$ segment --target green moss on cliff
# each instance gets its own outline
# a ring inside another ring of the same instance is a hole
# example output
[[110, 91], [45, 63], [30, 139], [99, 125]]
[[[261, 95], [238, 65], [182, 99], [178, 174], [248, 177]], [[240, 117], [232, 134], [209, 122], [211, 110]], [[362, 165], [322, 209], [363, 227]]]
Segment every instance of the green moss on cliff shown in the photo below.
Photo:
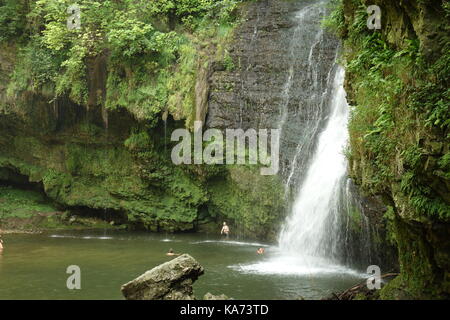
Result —
[[[131, 153], [121, 146], [97, 145], [94, 135], [81, 144], [71, 143], [63, 140], [61, 145], [49, 146], [39, 139], [33, 138], [16, 137], [15, 142], [5, 153], [14, 154], [15, 158], [2, 159], [0, 166], [16, 171], [22, 175], [29, 177], [30, 181], [42, 182], [46, 193], [50, 198], [67, 207], [86, 207], [94, 209], [107, 209], [127, 212], [130, 223], [137, 222], [142, 223], [150, 229], [159, 230], [158, 221], [172, 220], [177, 226], [170, 227], [167, 231], [186, 230], [191, 230], [197, 215], [197, 207], [206, 200], [205, 192], [194, 179], [183, 173], [180, 168], [175, 168], [166, 160], [155, 161], [159, 158], [154, 150], [148, 148], [152, 162], [141, 168], [140, 164]], [[146, 175], [149, 171], [157, 174]], [[130, 144], [130, 138], [126, 141]]]
[[[343, 0], [332, 19], [340, 36], [344, 38], [344, 57], [346, 61], [346, 87], [352, 108], [349, 128], [350, 136], [350, 147], [349, 158], [352, 177], [370, 194], [382, 194], [392, 208], [389, 219], [391, 239], [395, 239], [399, 252], [401, 276], [383, 289], [381, 297], [386, 298], [427, 298], [448, 297], [449, 258], [448, 247], [441, 242], [448, 243], [448, 232], [435, 232], [436, 228], [449, 229], [450, 215], [450, 187], [448, 157], [450, 143], [449, 68], [450, 51], [449, 28], [444, 22], [450, 15], [449, 5], [443, 2], [419, 1], [398, 6], [388, 1], [357, 1]], [[382, 29], [374, 32], [366, 27], [367, 16], [366, 7], [373, 4], [380, 6], [382, 14]]]
[[210, 213], [213, 217], [219, 217], [225, 219], [231, 219], [237, 230], [246, 236], [253, 238], [262, 238], [275, 239], [278, 232], [277, 228], [280, 224], [284, 213], [284, 190], [278, 176], [263, 176], [259, 175], [258, 168], [237, 167], [230, 168], [229, 175], [226, 179], [212, 180], [209, 184], [208, 190], [210, 194], [210, 198], [208, 206]]
[[[107, 131], [81, 121], [65, 128], [57, 134], [41, 135], [37, 132], [26, 136], [21, 135], [23, 130], [30, 130], [29, 125], [18, 121], [9, 133], [16, 136], [10, 144], [0, 144], [0, 150], [5, 157], [0, 158], [0, 167], [25, 177], [28, 181], [41, 183], [47, 196], [65, 208], [85, 208], [112, 211], [119, 215], [125, 214], [128, 224], [132, 227], [158, 231], [194, 231], [198, 222], [209, 222], [218, 226], [223, 218], [243, 234], [262, 238], [275, 237], [273, 227], [283, 211], [281, 184], [275, 177], [260, 177], [258, 168], [250, 166], [236, 167], [200, 165], [190, 166], [176, 166], [171, 162], [170, 153], [173, 145], [165, 138], [161, 128], [155, 130], [131, 121], [123, 134], [123, 142], [119, 138], [113, 114], [111, 114], [111, 128]], [[13, 182], [13, 176], [5, 173], [1, 180]], [[9, 122], [5, 117], [0, 119], [0, 123]], [[121, 131], [125, 119], [120, 119]], [[170, 133], [173, 129], [171, 124], [167, 129]]]
[[382, 299], [435, 299], [444, 298], [450, 287], [448, 276], [440, 265], [441, 261], [436, 261], [435, 253], [443, 249], [441, 244], [429, 242], [430, 232], [422, 226], [418, 224], [414, 225], [406, 223], [401, 219], [396, 218], [393, 225], [393, 230], [398, 248], [401, 274], [381, 290], [380, 295]]
[[19, 189], [15, 189], [11, 187], [0, 186], [0, 219], [19, 218], [29, 218], [38, 213], [50, 213], [56, 211], [55, 207], [48, 202], [39, 192], [33, 191], [24, 191]]
[[[1, 37], [0, 82], [0, 168], [9, 174], [1, 179], [12, 183], [16, 176], [41, 184], [48, 197], [67, 209], [80, 208], [113, 212], [121, 217], [125, 216], [130, 226], [156, 231], [195, 231], [198, 222], [220, 223], [217, 219], [227, 219], [239, 226], [244, 233], [266, 237], [274, 218], [281, 212], [280, 198], [265, 187], [266, 183], [253, 168], [242, 169], [240, 173], [247, 182], [241, 181], [226, 166], [175, 166], [170, 159], [171, 143], [167, 142], [173, 129], [185, 126], [190, 128], [198, 113], [205, 113], [208, 74], [213, 63], [222, 63], [228, 68], [233, 68], [225, 50], [237, 23], [240, 0], [202, 1], [77, 1], [81, 11], [81, 29], [67, 28], [67, 8], [73, 1], [36, 1], [21, 0], [1, 2], [0, 7], [1, 31], [5, 31]], [[253, 182], [255, 188], [263, 188], [266, 196], [262, 198], [247, 184]], [[161, 116], [169, 126], [163, 131]], [[229, 190], [236, 187], [240, 192]]]

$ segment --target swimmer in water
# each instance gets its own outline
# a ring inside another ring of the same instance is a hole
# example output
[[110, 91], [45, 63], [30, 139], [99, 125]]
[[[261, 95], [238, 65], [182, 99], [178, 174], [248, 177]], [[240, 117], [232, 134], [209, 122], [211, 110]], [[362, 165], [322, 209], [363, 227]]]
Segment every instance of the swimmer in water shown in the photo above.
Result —
[[221, 234], [225, 234], [227, 238], [228, 238], [230, 231], [230, 230], [227, 224], [225, 223], [227, 222], [223, 222], [223, 226], [221, 230]]
[[256, 253], [261, 255], [265, 253], [265, 249], [264, 248], [260, 248], [256, 251], [258, 252]]
[[181, 254], [178, 254], [174, 253], [173, 249], [171, 247], [166, 255], [169, 256], [178, 256]]

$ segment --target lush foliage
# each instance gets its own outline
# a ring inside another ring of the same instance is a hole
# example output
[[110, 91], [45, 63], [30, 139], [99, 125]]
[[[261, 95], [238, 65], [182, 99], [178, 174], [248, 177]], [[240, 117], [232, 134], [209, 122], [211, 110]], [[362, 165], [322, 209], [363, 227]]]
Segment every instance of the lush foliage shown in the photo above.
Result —
[[10, 187], [0, 186], [0, 200], [1, 204], [0, 213], [0, 218], [28, 218], [37, 213], [49, 213], [57, 210], [45, 199], [43, 195], [38, 192], [32, 191], [24, 191]]
[[[352, 106], [349, 128], [350, 138], [350, 149], [348, 153], [351, 175], [368, 193], [381, 195], [389, 207], [384, 217], [387, 224], [388, 242], [395, 242], [397, 247], [401, 274], [379, 292], [382, 299], [425, 299], [448, 298], [448, 264], [450, 257], [444, 244], [448, 236], [435, 230], [435, 226], [448, 224], [450, 217], [450, 149], [450, 99], [449, 83], [450, 75], [449, 26], [443, 22], [450, 17], [450, 7], [446, 1], [419, 0], [408, 4], [379, 1], [383, 14], [381, 30], [369, 30], [366, 26], [368, 16], [366, 10], [367, 1], [361, 0], [339, 0], [334, 14], [327, 20], [326, 25], [333, 28], [344, 41], [344, 59], [346, 66], [346, 88], [349, 102]], [[408, 6], [417, 6], [419, 14], [411, 13]]]
[[26, 3], [25, 1], [11, 0], [2, 0], [0, 3], [0, 42], [11, 40], [21, 36], [24, 33], [26, 24], [26, 18], [25, 16], [27, 12]]
[[[76, 3], [80, 9], [80, 28], [68, 28], [68, 21], [76, 21], [68, 9], [73, 0], [41, 0], [37, 1], [23, 0], [15, 1], [9, 0], [0, 6], [1, 33], [0, 42], [19, 42], [20, 58], [12, 75], [8, 91], [10, 97], [15, 96], [26, 90], [43, 93], [53, 99], [68, 95], [71, 100], [79, 104], [102, 104], [110, 109], [125, 107], [139, 119], [145, 119], [154, 124], [156, 116], [162, 111], [168, 110], [191, 122], [194, 104], [195, 75], [209, 51], [199, 52], [205, 45], [206, 39], [211, 52], [215, 51], [214, 46], [224, 41], [229, 34], [235, 21], [234, 12], [241, 0], [200, 0], [117, 1], [109, 0], [101, 1], [81, 0]], [[102, 85], [97, 79], [105, 79]]]
[[[202, 89], [210, 67], [220, 62], [227, 71], [235, 68], [234, 62], [226, 48], [238, 19], [236, 12], [241, 0], [132, 0], [76, 1], [81, 10], [81, 29], [71, 29], [67, 27], [69, 0], [20, 0], [2, 3], [0, 11], [5, 31], [0, 44], [10, 52], [15, 67], [9, 78], [7, 96], [1, 108], [0, 126], [5, 129], [0, 136], [0, 168], [6, 168], [42, 186], [47, 196], [67, 210], [88, 209], [97, 212], [107, 211], [125, 220], [128, 226], [155, 231], [184, 231], [197, 229], [197, 225], [217, 227], [216, 222], [225, 219], [238, 230], [252, 237], [275, 237], [274, 226], [283, 211], [281, 183], [276, 177], [261, 177], [257, 167], [229, 167], [218, 165], [175, 166], [171, 161], [168, 133], [184, 125], [190, 127], [195, 117], [196, 87]], [[109, 112], [109, 127], [101, 127], [105, 110], [100, 104], [108, 110], [126, 108], [134, 117], [125, 112]], [[3, 18], [23, 11], [17, 21]]]
[[[397, 48], [387, 42], [384, 33], [368, 30], [366, 26], [367, 14], [364, 6], [361, 2], [350, 24], [344, 24], [342, 3], [338, 6], [335, 12], [327, 22], [328, 26], [334, 25], [339, 34], [345, 38], [347, 47], [352, 49], [345, 52], [350, 97], [353, 105], [350, 126], [351, 151], [349, 157], [355, 171], [354, 175], [366, 189], [379, 194], [389, 194], [394, 187], [395, 196], [403, 198], [404, 213], [421, 220], [421, 216], [447, 220], [450, 216], [450, 204], [439, 192], [439, 178], [449, 180], [448, 150], [445, 146], [450, 144], [450, 93], [448, 79], [450, 79], [449, 49], [450, 43], [448, 37], [441, 39], [440, 52], [435, 60], [426, 59], [419, 38], [403, 39], [403, 47]], [[448, 17], [449, 13], [448, 7], [446, 12]]]

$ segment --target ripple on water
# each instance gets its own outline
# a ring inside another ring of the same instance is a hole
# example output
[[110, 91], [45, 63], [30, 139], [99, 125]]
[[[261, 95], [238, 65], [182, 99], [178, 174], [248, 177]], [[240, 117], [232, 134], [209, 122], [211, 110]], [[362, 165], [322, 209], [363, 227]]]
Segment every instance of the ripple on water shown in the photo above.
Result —
[[179, 242], [182, 240], [168, 239], [163, 239], [159, 241], [163, 242]]
[[94, 239], [107, 240], [114, 239], [113, 237], [105, 236], [81, 236], [63, 235], [51, 235], [48, 237], [53, 238], [64, 238], [81, 239]]
[[270, 247], [270, 245], [252, 242], [245, 242], [229, 240], [204, 240], [202, 241], [190, 242], [190, 244], [200, 244], [213, 243], [230, 245], [243, 246], [265, 247]]

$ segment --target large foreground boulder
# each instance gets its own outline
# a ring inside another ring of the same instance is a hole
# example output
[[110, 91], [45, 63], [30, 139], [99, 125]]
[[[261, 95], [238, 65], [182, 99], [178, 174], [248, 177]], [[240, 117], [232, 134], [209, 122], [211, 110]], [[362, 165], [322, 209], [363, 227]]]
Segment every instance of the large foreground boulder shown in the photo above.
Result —
[[124, 296], [127, 300], [194, 300], [192, 284], [204, 273], [204, 269], [194, 258], [187, 254], [184, 254], [174, 259], [158, 266], [146, 272], [137, 278], [123, 285], [121, 289]]

